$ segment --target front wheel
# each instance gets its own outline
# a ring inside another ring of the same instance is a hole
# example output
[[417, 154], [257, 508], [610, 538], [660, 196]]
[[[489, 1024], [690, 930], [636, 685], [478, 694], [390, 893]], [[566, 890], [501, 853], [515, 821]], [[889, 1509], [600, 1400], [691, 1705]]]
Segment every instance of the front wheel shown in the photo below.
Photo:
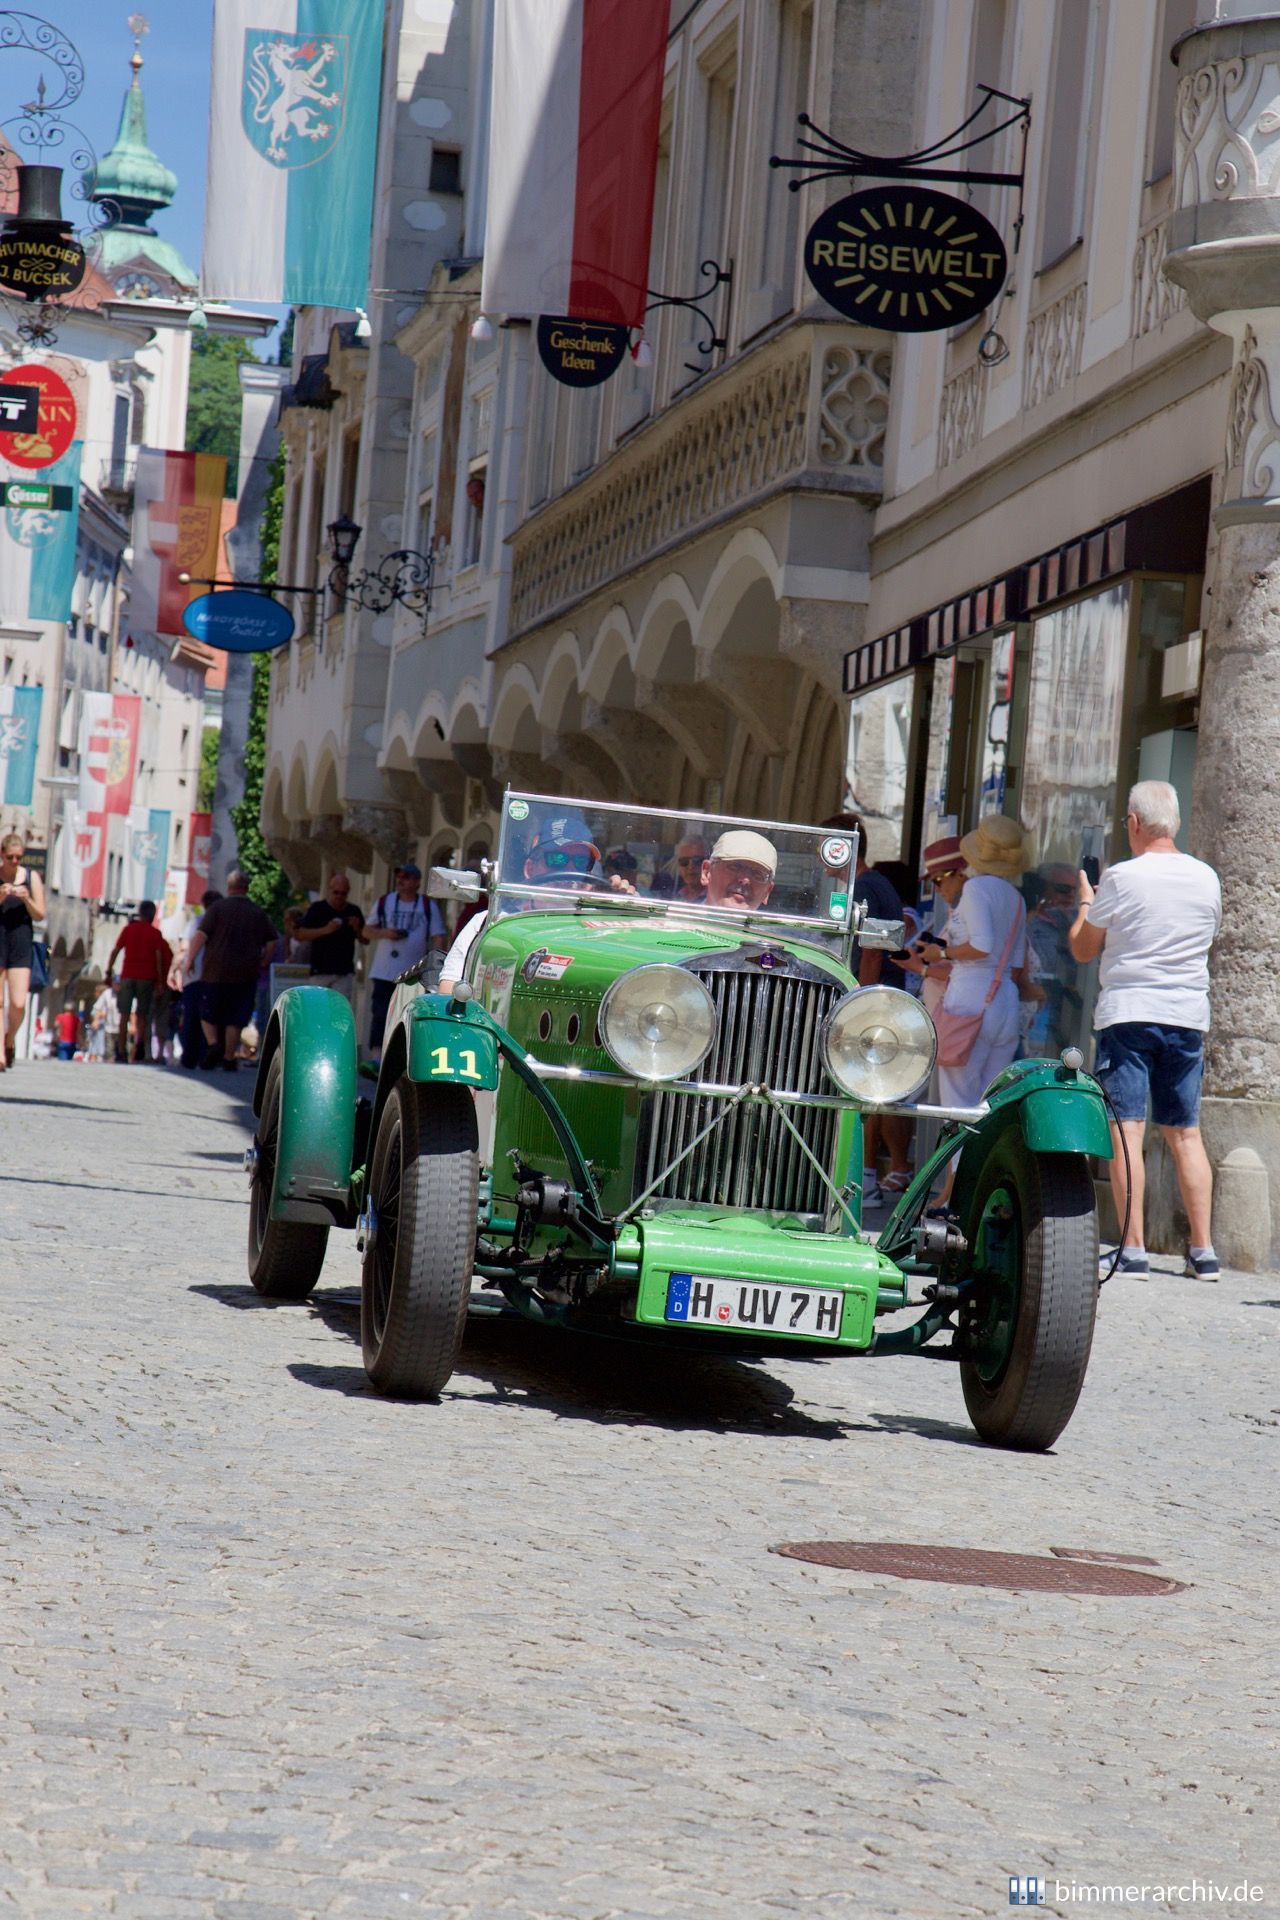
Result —
[[438, 1395], [454, 1370], [464, 1330], [473, 1268], [477, 1227], [478, 1143], [472, 1095], [457, 1086], [425, 1089], [402, 1077], [391, 1091], [380, 1119], [369, 1180], [369, 1223], [362, 1277], [361, 1328], [364, 1363], [371, 1382], [388, 1395], [418, 1399]]
[[961, 1323], [961, 1379], [967, 1409], [976, 1430], [984, 1440], [1013, 1449], [1042, 1450], [1051, 1447], [1069, 1421], [1083, 1385], [1092, 1341], [1098, 1290], [1098, 1238], [1095, 1196], [1087, 1162], [1081, 1155], [1033, 1153], [1015, 1127], [997, 1143], [979, 1178], [967, 1229], [976, 1286]]
[[319, 1278], [327, 1248], [329, 1228], [324, 1225], [278, 1221], [270, 1216], [276, 1175], [283, 1076], [282, 1054], [277, 1050], [268, 1068], [256, 1138], [257, 1156], [252, 1180], [247, 1248], [249, 1277], [256, 1290], [267, 1297], [285, 1300], [301, 1300], [310, 1293]]

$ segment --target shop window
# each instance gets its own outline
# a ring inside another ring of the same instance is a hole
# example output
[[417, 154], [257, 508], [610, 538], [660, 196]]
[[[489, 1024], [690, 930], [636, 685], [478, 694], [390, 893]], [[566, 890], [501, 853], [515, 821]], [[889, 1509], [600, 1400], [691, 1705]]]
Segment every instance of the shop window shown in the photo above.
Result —
[[872, 862], [904, 859], [907, 850], [909, 781], [915, 700], [915, 676], [909, 674], [871, 689], [852, 699], [846, 783], [852, 809], [863, 819], [867, 834], [866, 858]]

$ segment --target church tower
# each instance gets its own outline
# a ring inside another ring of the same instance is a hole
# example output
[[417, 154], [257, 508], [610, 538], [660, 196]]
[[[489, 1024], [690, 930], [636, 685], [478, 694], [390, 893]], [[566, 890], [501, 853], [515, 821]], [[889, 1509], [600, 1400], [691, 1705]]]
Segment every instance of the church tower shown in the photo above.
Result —
[[172, 203], [178, 184], [176, 175], [160, 161], [147, 142], [145, 108], [140, 76], [143, 64], [139, 38], [148, 28], [142, 16], [132, 15], [129, 23], [134, 33], [131, 82], [125, 94], [116, 142], [95, 170], [91, 198], [110, 217], [96, 240], [93, 253], [94, 263], [120, 296], [140, 299], [194, 297], [199, 278], [173, 246], [157, 234], [150, 220]]

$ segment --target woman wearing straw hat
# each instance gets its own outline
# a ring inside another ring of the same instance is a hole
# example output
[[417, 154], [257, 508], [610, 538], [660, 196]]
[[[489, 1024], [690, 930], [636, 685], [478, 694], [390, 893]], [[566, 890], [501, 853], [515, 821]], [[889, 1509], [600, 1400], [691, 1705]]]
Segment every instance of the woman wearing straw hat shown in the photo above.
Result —
[[948, 923], [946, 957], [952, 968], [942, 1005], [945, 1012], [963, 1015], [982, 1014], [982, 1023], [968, 1057], [962, 1064], [938, 1068], [941, 1103], [968, 1108], [978, 1105], [989, 1082], [1013, 1059], [1019, 1040], [1019, 982], [1025, 961], [1025, 907], [1015, 883], [1029, 864], [1022, 827], [1007, 815], [985, 815], [975, 830], [960, 839], [960, 852], [970, 874]]

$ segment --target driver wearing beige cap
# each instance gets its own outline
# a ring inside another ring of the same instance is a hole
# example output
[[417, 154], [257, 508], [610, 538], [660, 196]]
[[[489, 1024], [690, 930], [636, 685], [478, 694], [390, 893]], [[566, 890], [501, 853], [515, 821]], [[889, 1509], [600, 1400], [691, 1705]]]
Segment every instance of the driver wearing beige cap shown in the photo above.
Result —
[[745, 829], [734, 829], [719, 835], [702, 867], [702, 880], [708, 905], [753, 909], [763, 908], [771, 893], [777, 870], [777, 853], [772, 843], [761, 834]]

